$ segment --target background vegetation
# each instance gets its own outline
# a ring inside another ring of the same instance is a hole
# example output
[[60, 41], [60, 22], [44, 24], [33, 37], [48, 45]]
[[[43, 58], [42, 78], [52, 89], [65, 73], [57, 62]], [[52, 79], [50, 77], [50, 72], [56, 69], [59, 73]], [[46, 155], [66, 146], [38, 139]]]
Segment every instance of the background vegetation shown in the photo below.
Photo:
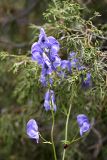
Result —
[[75, 134], [78, 126], [75, 123], [77, 114], [82, 112], [87, 114], [93, 126], [89, 135], [85, 138], [67, 148], [67, 155], [66, 159], [81, 160], [106, 160], [107, 154], [107, 131], [106, 127], [107, 121], [107, 46], [107, 40], [106, 36], [107, 32], [106, 7], [107, 2], [98, 0], [91, 1], [75, 1], [65, 0], [61, 1], [59, 0], [55, 1], [43, 0], [42, 1], [36, 0], [21, 0], [17, 1], [11, 0], [1, 0], [0, 3], [0, 160], [35, 160], [33, 159], [45, 160], [52, 159], [52, 152], [50, 146], [42, 143], [36, 144], [34, 140], [29, 140], [26, 134], [26, 124], [29, 119], [32, 118], [36, 119], [38, 123], [40, 132], [48, 139], [50, 138], [51, 118], [50, 113], [43, 110], [43, 96], [46, 90], [40, 85], [39, 78], [40, 69], [36, 63], [31, 61], [31, 56], [30, 49], [32, 43], [38, 40], [39, 30], [41, 26], [45, 29], [48, 36], [53, 36], [61, 43], [61, 49], [59, 53], [62, 59], [66, 59], [70, 51], [74, 51], [76, 52], [81, 63], [87, 67], [86, 71], [90, 71], [92, 75], [92, 86], [88, 89], [81, 89], [80, 84], [80, 79], [79, 79], [81, 72], [74, 74], [72, 79], [70, 76], [59, 85], [59, 79], [56, 79], [54, 87], [57, 99], [58, 110], [56, 114], [55, 127], [55, 141], [58, 159], [61, 159], [62, 151], [64, 146], [58, 142], [64, 137], [65, 116], [63, 113], [68, 107], [71, 93], [74, 97], [72, 110], [70, 118], [71, 120], [69, 124], [69, 131], [68, 136], [72, 138]]

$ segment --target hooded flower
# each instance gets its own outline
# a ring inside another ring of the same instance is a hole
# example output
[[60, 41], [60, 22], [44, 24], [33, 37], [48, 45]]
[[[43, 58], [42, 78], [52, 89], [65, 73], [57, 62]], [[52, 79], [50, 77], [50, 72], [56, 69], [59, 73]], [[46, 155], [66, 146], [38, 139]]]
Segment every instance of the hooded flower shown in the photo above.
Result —
[[80, 130], [80, 134], [82, 137], [83, 133], [87, 132], [90, 128], [90, 124], [88, 119], [86, 115], [83, 114], [79, 114], [77, 117], [77, 121], [79, 125]]
[[78, 68], [78, 62], [79, 62], [77, 58], [75, 58], [76, 53], [75, 52], [71, 52], [68, 57], [68, 60], [62, 60], [61, 63], [61, 68], [62, 70], [66, 70], [66, 69], [71, 73], [72, 72], [72, 68]]
[[76, 53], [74, 52], [70, 52], [69, 55], [68, 59], [71, 59], [76, 56]]
[[76, 58], [77, 53], [73, 52], [70, 52], [68, 59], [68, 61], [69, 59], [71, 63], [71, 67], [74, 68], [75, 68], [79, 71], [86, 69], [85, 68], [85, 66], [82, 66], [79, 61], [80, 60]]
[[33, 119], [30, 119], [27, 124], [27, 136], [28, 134], [29, 138], [36, 139], [37, 144], [39, 140], [39, 135], [37, 122]]
[[67, 69], [70, 73], [71, 69], [71, 62], [68, 60], [62, 60], [61, 63], [61, 68], [63, 69]]
[[51, 85], [53, 81], [52, 81], [51, 77], [50, 77], [53, 71], [52, 68], [48, 68], [48, 67], [45, 63], [44, 65], [41, 72], [40, 81], [44, 87], [45, 86], [46, 86], [48, 82], [49, 82]]
[[[47, 37], [43, 28], [41, 28], [40, 31], [39, 39], [37, 43], [36, 41], [32, 46], [31, 49], [32, 59], [38, 62], [38, 64], [42, 65], [43, 63], [47, 63], [47, 58], [48, 60], [49, 64], [51, 62], [53, 62], [58, 60], [59, 57], [60, 60], [59, 56], [58, 56], [59, 46], [59, 42], [53, 37], [52, 36], [48, 37]], [[57, 55], [58, 58], [56, 58]], [[44, 54], [45, 52], [45, 56]]]
[[46, 111], [53, 109], [55, 111], [56, 111], [56, 107], [57, 109], [55, 102], [55, 95], [53, 90], [48, 90], [45, 95], [45, 97], [44, 106]]
[[91, 85], [91, 74], [89, 73], [86, 74], [86, 80], [83, 76], [83, 80], [82, 85], [84, 87], [90, 87]]

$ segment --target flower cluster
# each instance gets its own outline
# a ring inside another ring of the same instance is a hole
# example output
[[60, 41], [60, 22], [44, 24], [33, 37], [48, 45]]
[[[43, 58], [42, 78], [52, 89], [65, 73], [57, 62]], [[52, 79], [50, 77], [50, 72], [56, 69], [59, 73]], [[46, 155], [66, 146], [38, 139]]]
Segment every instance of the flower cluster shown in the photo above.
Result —
[[40, 80], [44, 87], [45, 86], [46, 86], [49, 81], [50, 85], [52, 82], [51, 76], [53, 71], [54, 73], [61, 64], [61, 60], [58, 54], [59, 49], [60, 47], [59, 48], [59, 43], [55, 38], [51, 36], [47, 37], [43, 28], [41, 28], [38, 42], [34, 43], [32, 46], [31, 51], [32, 55], [32, 59], [38, 62], [39, 66], [40, 64], [42, 68], [40, 79]]
[[[68, 70], [70, 74], [71, 72], [72, 74], [72, 68], [74, 68], [78, 70], [82, 70], [86, 68], [85, 67], [80, 65], [79, 62], [80, 61], [76, 58], [76, 54], [75, 52], [71, 52], [67, 60], [61, 60], [61, 59], [58, 54], [60, 47], [59, 43], [54, 37], [50, 36], [48, 38], [43, 28], [41, 28], [38, 42], [35, 42], [32, 46], [31, 48], [32, 60], [37, 61], [38, 63], [42, 68], [41, 73], [40, 80], [43, 86], [47, 86], [48, 83], [51, 84], [53, 83], [52, 76], [52, 72], [57, 73], [57, 75], [65, 77], [65, 72], [63, 71]], [[87, 82], [84, 82], [84, 86], [86, 84], [87, 86]], [[88, 79], [88, 83], [90, 83], [89, 81]]]
[[[53, 82], [52, 75], [54, 73], [58, 75], [60, 77], [66, 77], [66, 71], [70, 73], [68, 74], [72, 74], [72, 70], [75, 69], [79, 71], [85, 69], [85, 67], [80, 65], [79, 61], [76, 57], [76, 53], [75, 52], [71, 52], [69, 55], [67, 60], [63, 60], [59, 57], [58, 52], [60, 48], [59, 42], [58, 42], [54, 37], [50, 36], [48, 38], [43, 28], [41, 28], [39, 36], [39, 40], [32, 45], [31, 52], [32, 56], [32, 60], [37, 61], [37, 62], [41, 67], [41, 71], [40, 80], [43, 86], [50, 86], [48, 90], [46, 92], [44, 98], [44, 107], [46, 111], [51, 110], [56, 111], [57, 109], [57, 107], [55, 101], [55, 94], [53, 90], [51, 89], [52, 87]], [[27, 133], [30, 138], [36, 139], [37, 144], [39, 140], [39, 138], [38, 125], [34, 119], [32, 119], [28, 121], [27, 126]], [[90, 124], [86, 115], [82, 114], [81, 114], [77, 116], [77, 121], [79, 125], [80, 129], [80, 135], [82, 136], [84, 132], [87, 132], [90, 128]], [[82, 74], [82, 86], [85, 87], [89, 87], [91, 83], [91, 75], [88, 71], [85, 78]]]

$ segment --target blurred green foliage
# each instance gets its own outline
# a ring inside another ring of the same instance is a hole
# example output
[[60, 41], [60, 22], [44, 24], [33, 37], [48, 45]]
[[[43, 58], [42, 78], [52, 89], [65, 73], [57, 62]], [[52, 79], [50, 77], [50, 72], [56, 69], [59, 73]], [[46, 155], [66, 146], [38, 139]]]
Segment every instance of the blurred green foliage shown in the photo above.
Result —
[[[1, 34], [0, 43], [0, 99], [0, 160], [23, 160], [36, 159], [43, 160], [47, 159], [52, 160], [52, 151], [49, 145], [40, 143], [38, 145], [33, 141], [28, 139], [26, 135], [26, 123], [31, 118], [35, 118], [38, 123], [40, 132], [48, 139], [50, 139], [51, 117], [50, 113], [45, 112], [43, 108], [43, 98], [46, 90], [40, 85], [39, 79], [40, 69], [36, 62], [31, 61], [30, 47], [33, 42], [38, 40], [39, 30], [41, 26], [45, 29], [48, 36], [53, 36], [60, 42], [61, 46], [59, 54], [62, 59], [66, 59], [70, 51], [75, 51], [81, 64], [86, 66], [87, 68], [82, 74], [86, 75], [86, 71], [90, 71], [92, 75], [92, 87], [88, 90], [83, 90], [80, 86], [81, 81], [80, 78], [81, 72], [76, 72], [71, 76], [59, 83], [59, 79], [55, 76], [54, 90], [55, 90], [58, 108], [56, 115], [55, 126], [55, 133], [54, 133], [58, 159], [61, 159], [62, 150], [64, 146], [59, 142], [64, 138], [65, 114], [69, 106], [71, 94], [74, 97], [72, 103], [73, 104], [72, 111], [70, 118], [68, 137], [71, 139], [77, 132], [77, 126], [75, 123], [77, 114], [82, 112], [88, 114], [93, 125], [94, 122], [94, 127], [89, 135], [78, 143], [72, 145], [67, 148], [67, 159], [79, 160], [106, 159], [107, 133], [106, 127], [107, 115], [107, 80], [107, 52], [101, 50], [104, 29], [103, 25], [99, 30], [93, 23], [93, 17], [86, 17], [87, 13], [87, 8], [83, 8], [79, 4], [69, 0], [62, 0], [64, 1], [57, 0], [52, 2], [44, 0], [42, 2], [38, 1], [27, 1], [26, 0], [15, 2], [13, 0], [9, 0], [9, 4], [5, 1], [0, 1], [0, 12], [3, 14], [0, 17], [0, 29], [1, 27], [0, 36]], [[25, 11], [28, 11], [30, 6], [35, 6], [29, 13], [22, 16]], [[105, 146], [102, 146], [103, 142]]]

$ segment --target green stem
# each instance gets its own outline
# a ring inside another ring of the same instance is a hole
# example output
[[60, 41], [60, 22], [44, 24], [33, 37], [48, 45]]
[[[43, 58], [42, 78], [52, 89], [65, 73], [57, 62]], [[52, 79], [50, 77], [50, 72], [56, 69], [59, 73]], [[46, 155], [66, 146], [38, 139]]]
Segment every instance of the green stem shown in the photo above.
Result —
[[[70, 104], [67, 116], [65, 129], [65, 141], [67, 141], [68, 129], [68, 124], [71, 110], [72, 106], [71, 104]], [[66, 150], [64, 148], [62, 160], [66, 159], [65, 158]]]
[[54, 113], [53, 109], [51, 109], [52, 117], [52, 122], [51, 135], [51, 139], [53, 151], [54, 155], [54, 159], [57, 160], [55, 147], [53, 136], [54, 128]]
[[[87, 136], [88, 133], [84, 134], [82, 137], [76, 138], [76, 136], [72, 139], [72, 141], [69, 143], [69, 145], [82, 139], [83, 137]], [[76, 139], [75, 139], [76, 138]]]
[[78, 138], [73, 140], [69, 143], [71, 144], [80, 140], [81, 139], [83, 138], [81, 137]]
[[43, 143], [53, 144], [49, 141], [47, 141], [39, 132], [39, 134], [41, 138], [44, 142]]

